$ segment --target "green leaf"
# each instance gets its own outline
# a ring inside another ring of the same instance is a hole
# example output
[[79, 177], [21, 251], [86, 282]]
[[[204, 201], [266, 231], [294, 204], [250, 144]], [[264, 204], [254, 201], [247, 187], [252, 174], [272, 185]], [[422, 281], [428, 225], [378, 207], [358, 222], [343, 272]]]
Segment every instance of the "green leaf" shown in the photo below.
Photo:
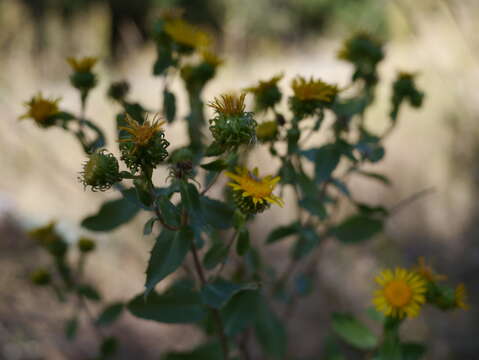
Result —
[[143, 230], [143, 234], [146, 235], [150, 235], [152, 232], [154, 224], [157, 220], [157, 218], [155, 217], [151, 217], [145, 224]]
[[205, 196], [201, 196], [200, 199], [201, 208], [203, 212], [204, 218], [207, 224], [212, 226], [217, 229], [225, 230], [233, 226], [232, 218], [235, 210], [225, 203]]
[[163, 94], [163, 111], [165, 116], [168, 123], [172, 123], [175, 119], [176, 113], [176, 99], [174, 93], [170, 92], [167, 88], [165, 88]]
[[223, 170], [227, 168], [228, 164], [223, 160], [222, 159], [218, 159], [211, 162], [205, 164], [199, 165], [205, 170], [218, 172]]
[[383, 221], [381, 220], [361, 215], [353, 215], [345, 220], [340, 224], [333, 229], [332, 232], [341, 242], [346, 243], [358, 243], [367, 240], [383, 230]]
[[205, 215], [201, 207], [200, 196], [197, 189], [193, 184], [182, 181], [180, 184], [180, 190], [182, 202], [182, 206], [186, 207], [188, 211], [190, 222], [196, 238], [198, 241], [201, 237], [201, 233], [204, 229], [206, 224]]
[[249, 232], [247, 228], [244, 227], [240, 229], [238, 233], [238, 237], [236, 245], [236, 251], [239, 256], [241, 256], [245, 255], [250, 248], [250, 236]]
[[341, 101], [337, 101], [333, 104], [332, 109], [338, 116], [343, 117], [351, 117], [355, 115], [363, 112], [368, 104], [368, 98], [365, 96], [354, 98], [348, 99]]
[[162, 75], [169, 66], [174, 65], [174, 62], [170, 51], [165, 50], [167, 49], [162, 48], [162, 49], [158, 51], [158, 57], [154, 64], [153, 69], [153, 74], [157, 76]]
[[378, 343], [378, 339], [370, 330], [351, 315], [342, 313], [333, 313], [332, 327], [336, 334], [342, 338], [345, 341], [351, 345], [358, 348], [367, 350], [375, 348]]
[[69, 340], [73, 340], [76, 336], [78, 330], [79, 324], [78, 319], [76, 316], [66, 321], [64, 330], [65, 332], [65, 337]]
[[317, 149], [314, 160], [315, 164], [315, 182], [320, 183], [330, 179], [331, 175], [338, 165], [340, 160], [341, 154], [337, 147], [333, 144], [327, 144]]
[[203, 263], [204, 267], [208, 270], [214, 269], [218, 265], [224, 261], [228, 255], [229, 249], [226, 245], [221, 242], [215, 242], [206, 253], [203, 258]]
[[278, 227], [271, 231], [266, 240], [266, 243], [269, 244], [276, 242], [294, 234], [298, 233], [300, 229], [300, 224], [297, 222], [293, 222], [292, 224]]
[[183, 280], [173, 284], [165, 293], [159, 294], [152, 291], [146, 298], [142, 292], [134, 298], [128, 303], [127, 308], [134, 316], [141, 318], [164, 323], [195, 323], [202, 320], [206, 315], [206, 310], [201, 301], [199, 293], [193, 290], [193, 283], [187, 280]]
[[173, 352], [166, 354], [161, 357], [161, 360], [223, 360], [223, 355], [221, 347], [217, 342], [213, 342], [215, 343], [204, 344], [191, 351], [185, 352]]
[[258, 303], [258, 304], [255, 328], [258, 341], [263, 349], [264, 352], [273, 358], [278, 359], [283, 359], [286, 353], [286, 347], [287, 341], [286, 332], [283, 324], [267, 303], [265, 299], [261, 298]]
[[229, 337], [234, 337], [255, 322], [257, 311], [257, 306], [259, 302], [260, 296], [258, 291], [243, 291], [236, 294], [226, 305], [221, 311], [221, 314], [224, 322], [225, 332]]
[[170, 201], [168, 196], [162, 195], [157, 198], [157, 203], [161, 214], [164, 220], [167, 224], [172, 226], [179, 227], [181, 222], [180, 212], [178, 208]]
[[190, 228], [183, 228], [178, 231], [171, 231], [165, 228], [158, 237], [152, 250], [147, 269], [146, 274], [145, 294], [147, 295], [157, 284], [167, 276], [175, 271], [183, 262], [193, 240], [193, 234]]
[[211, 283], [209, 283], [204, 286], [201, 291], [201, 296], [204, 304], [213, 308], [219, 309], [226, 305], [231, 298], [237, 293], [243, 290], [252, 290], [257, 288], [257, 286], [253, 284], [236, 284], [225, 280], [220, 278]]
[[101, 359], [105, 359], [113, 355], [117, 352], [118, 344], [118, 342], [116, 338], [112, 336], [109, 336], [103, 340], [100, 346]]
[[78, 286], [77, 290], [79, 294], [92, 301], [99, 301], [101, 300], [101, 296], [97, 290], [92, 286], [87, 284], [83, 284], [79, 286]]
[[104, 309], [98, 317], [95, 323], [98, 326], [107, 326], [111, 324], [117, 320], [120, 316], [121, 315], [124, 308], [124, 304], [122, 303], [113, 303], [104, 308]]
[[355, 172], [358, 174], [362, 175], [371, 179], [377, 180], [387, 186], [390, 186], [391, 184], [391, 180], [390, 182], [389, 178], [384, 175], [378, 173], [365, 171], [361, 170], [356, 170]]
[[103, 232], [111, 231], [124, 224], [132, 220], [135, 216], [139, 212], [140, 208], [124, 198], [108, 201], [103, 204], [97, 214], [86, 217], [82, 222], [81, 225], [87, 229], [93, 231], [105, 231]]
[[324, 205], [321, 201], [311, 196], [310, 196], [302, 198], [299, 202], [299, 205], [306, 210], [312, 214], [318, 217], [322, 220], [326, 219], [327, 215], [326, 207]]
[[224, 153], [226, 150], [224, 146], [218, 143], [214, 142], [208, 146], [205, 151], [205, 156], [207, 157], [218, 156]]
[[416, 343], [403, 343], [402, 345], [401, 343], [402, 356], [402, 360], [419, 360], [425, 355], [427, 350], [425, 345], [424, 344]]

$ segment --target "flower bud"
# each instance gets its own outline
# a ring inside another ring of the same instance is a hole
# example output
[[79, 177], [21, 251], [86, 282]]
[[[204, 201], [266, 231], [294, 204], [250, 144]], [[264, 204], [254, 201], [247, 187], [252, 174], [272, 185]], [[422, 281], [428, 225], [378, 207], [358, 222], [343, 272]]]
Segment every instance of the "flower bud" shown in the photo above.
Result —
[[114, 100], [118, 101], [120, 102], [124, 100], [128, 93], [130, 89], [130, 84], [126, 81], [119, 81], [117, 82], [112, 82], [110, 86], [107, 93], [107, 96]]
[[269, 122], [264, 122], [258, 125], [256, 129], [256, 135], [259, 141], [265, 142], [275, 140], [278, 134], [278, 123], [275, 121], [267, 121]]
[[283, 73], [275, 76], [269, 80], [265, 81], [261, 81], [255, 86], [244, 89], [246, 91], [254, 94], [255, 106], [257, 111], [265, 111], [270, 108], [274, 108], [275, 105], [281, 100], [282, 96], [281, 92], [277, 84], [283, 77]]
[[57, 257], [62, 257], [65, 255], [68, 248], [68, 245], [62, 237], [55, 231], [56, 222], [51, 222], [45, 226], [34, 229], [29, 232], [29, 236], [35, 240], [51, 254]]
[[96, 247], [96, 245], [95, 241], [89, 238], [83, 237], [78, 240], [78, 245], [77, 243], [79, 250], [83, 253], [88, 253], [94, 251]]
[[112, 185], [121, 180], [119, 173], [119, 165], [117, 160], [113, 154], [109, 153], [104, 149], [89, 155], [89, 160], [85, 162], [83, 166], [83, 170], [79, 179], [85, 187], [90, 186], [93, 192], [98, 190], [103, 191], [110, 189]]
[[49, 272], [45, 269], [43, 268], [39, 268], [32, 273], [30, 277], [32, 283], [38, 286], [45, 286], [51, 283], [51, 276]]
[[331, 106], [340, 90], [335, 85], [331, 85], [319, 79], [310, 78], [309, 80], [302, 77], [298, 77], [293, 80], [291, 84], [294, 94], [289, 100], [290, 109], [298, 120], [300, 120], [308, 116], [315, 115], [320, 108]]

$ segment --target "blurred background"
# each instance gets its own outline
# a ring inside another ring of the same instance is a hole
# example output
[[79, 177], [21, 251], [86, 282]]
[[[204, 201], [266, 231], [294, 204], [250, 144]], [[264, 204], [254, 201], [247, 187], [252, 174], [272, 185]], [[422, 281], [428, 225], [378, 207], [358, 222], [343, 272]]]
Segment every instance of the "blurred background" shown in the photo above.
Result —
[[[418, 191], [429, 189], [426, 195], [407, 205], [388, 220], [385, 234], [360, 247], [345, 247], [333, 242], [324, 248], [320, 264], [319, 290], [308, 298], [292, 320], [290, 330], [297, 340], [290, 345], [298, 356], [312, 356], [322, 349], [331, 311], [352, 311], [365, 321], [364, 311], [370, 304], [373, 278], [381, 268], [412, 264], [423, 254], [439, 273], [447, 274], [453, 283], [464, 282], [469, 290], [471, 310], [440, 314], [431, 309], [406, 325], [405, 338], [429, 344], [428, 359], [477, 360], [479, 345], [474, 337], [479, 333], [478, 293], [479, 249], [478, 241], [479, 143], [479, 23], [479, 1], [473, 0], [175, 0], [0, 0], [0, 243], [0, 359], [84, 359], [89, 356], [96, 337], [87, 330], [72, 343], [63, 339], [63, 321], [73, 309], [59, 305], [54, 298], [29, 284], [29, 271], [48, 261], [24, 234], [24, 230], [56, 219], [66, 237], [73, 240], [83, 233], [78, 225], [84, 216], [95, 212], [105, 199], [114, 197], [113, 191], [98, 194], [84, 191], [77, 179], [84, 156], [74, 138], [58, 129], [41, 130], [29, 121], [16, 121], [24, 111], [22, 103], [40, 90], [48, 97], [62, 97], [62, 107], [78, 113], [80, 105], [77, 93], [69, 86], [67, 56], [98, 56], [102, 60], [96, 68], [100, 81], [90, 98], [87, 115], [109, 133], [109, 143], [114, 144], [114, 117], [118, 109], [104, 97], [110, 81], [126, 79], [132, 83], [132, 98], [151, 108], [159, 108], [162, 82], [150, 74], [155, 57], [154, 44], [147, 39], [152, 23], [164, 7], [182, 7], [186, 18], [215, 35], [218, 53], [226, 60], [215, 80], [206, 88], [205, 100], [226, 90], [237, 90], [283, 71], [286, 75], [281, 84], [285, 89], [294, 75], [317, 76], [340, 85], [347, 84], [353, 68], [335, 58], [342, 41], [356, 30], [368, 30], [386, 41], [386, 59], [379, 65], [382, 81], [374, 106], [366, 113], [371, 129], [382, 129], [388, 122], [390, 88], [397, 70], [418, 72], [417, 83], [426, 94], [425, 104], [419, 112], [404, 106], [396, 132], [386, 140], [386, 159], [373, 169], [394, 179], [389, 188], [366, 180], [351, 183], [354, 198], [391, 207]], [[127, 300], [143, 289], [145, 264], [153, 240], [140, 234], [147, 215], [142, 213], [131, 223], [112, 234], [97, 236], [100, 250], [91, 257], [86, 273], [103, 291], [107, 300]], [[192, 327], [159, 325], [125, 315], [110, 332], [126, 340], [119, 358], [155, 359], [165, 350], [188, 348], [202, 339]], [[253, 228], [254, 237], [259, 244], [274, 225], [288, 222], [289, 212], [272, 210], [256, 218]], [[183, 123], [179, 121], [166, 129], [167, 138], [178, 145], [185, 141]], [[257, 151], [253, 161], [272, 172], [277, 164], [266, 163], [267, 151]], [[185, 95], [180, 96], [179, 118], [187, 114]], [[283, 243], [267, 250], [275, 254], [288, 251]], [[171, 86], [176, 93], [185, 93], [181, 83]], [[157, 176], [160, 184], [166, 178], [166, 172]]]

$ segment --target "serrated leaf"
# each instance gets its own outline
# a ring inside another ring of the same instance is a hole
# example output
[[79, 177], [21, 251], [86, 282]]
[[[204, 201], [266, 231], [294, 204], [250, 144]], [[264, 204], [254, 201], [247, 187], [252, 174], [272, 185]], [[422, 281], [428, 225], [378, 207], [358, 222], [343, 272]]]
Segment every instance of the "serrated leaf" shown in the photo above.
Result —
[[317, 199], [313, 197], [304, 197], [299, 201], [299, 205], [306, 210], [312, 214], [318, 217], [322, 220], [326, 219], [327, 215], [327, 213], [326, 208], [322, 202]]
[[134, 316], [145, 319], [166, 323], [195, 323], [202, 320], [206, 315], [206, 310], [201, 301], [199, 293], [193, 290], [193, 282], [183, 280], [172, 285], [166, 292], [159, 294], [155, 292], [151, 292], [146, 298], [143, 293], [138, 295], [128, 303], [127, 308]]
[[362, 215], [353, 215], [345, 220], [333, 229], [332, 228], [332, 232], [341, 242], [346, 243], [358, 243], [369, 239], [378, 233], [382, 231], [383, 227], [383, 221], [378, 219], [373, 218]]
[[378, 344], [378, 339], [370, 330], [351, 315], [342, 313], [334, 313], [332, 320], [332, 327], [336, 334], [342, 338], [345, 341], [351, 345], [358, 348], [367, 350], [375, 348]]
[[183, 262], [193, 240], [193, 234], [190, 228], [183, 228], [178, 231], [171, 231], [167, 229], [163, 229], [162, 233], [157, 238], [151, 254], [146, 273], [145, 295], [146, 295], [162, 280], [167, 276], [175, 271]]
[[103, 309], [103, 310], [98, 317], [95, 323], [98, 326], [107, 326], [111, 324], [117, 320], [120, 316], [121, 315], [124, 308], [124, 304], [122, 303], [115, 303], [109, 305]]
[[226, 280], [220, 278], [211, 283], [209, 283], [204, 286], [201, 291], [201, 296], [204, 304], [213, 308], [219, 309], [226, 305], [231, 298], [237, 293], [243, 290], [247, 289], [252, 290], [258, 287], [252, 284], [236, 284]]
[[227, 168], [227, 163], [225, 163], [225, 161], [221, 159], [218, 159], [211, 162], [199, 165], [204, 169], [210, 171], [218, 172], [223, 170]]
[[162, 195], [157, 198], [157, 204], [160, 210], [161, 215], [166, 223], [171, 226], [179, 227], [181, 222], [180, 214], [180, 210], [170, 201], [168, 196]]
[[298, 233], [300, 226], [298, 222], [293, 222], [292, 224], [284, 226], [280, 226], [272, 230], [268, 236], [265, 243], [270, 244], [276, 242], [294, 234]]
[[136, 216], [140, 209], [140, 208], [124, 198], [104, 202], [97, 214], [86, 217], [82, 222], [81, 225], [87, 229], [93, 231], [111, 231], [124, 224], [132, 220]]

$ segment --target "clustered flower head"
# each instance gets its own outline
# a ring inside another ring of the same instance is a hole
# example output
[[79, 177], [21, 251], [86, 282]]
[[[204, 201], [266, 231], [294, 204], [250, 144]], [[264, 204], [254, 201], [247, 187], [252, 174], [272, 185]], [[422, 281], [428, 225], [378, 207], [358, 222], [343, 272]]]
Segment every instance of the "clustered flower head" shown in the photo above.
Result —
[[209, 35], [195, 26], [188, 23], [180, 18], [173, 17], [167, 20], [164, 27], [166, 33], [179, 45], [183, 47], [180, 51], [183, 50], [186, 52], [189, 52], [196, 48], [197, 49], [204, 49], [208, 47], [211, 43], [211, 39]]
[[418, 315], [422, 306], [427, 303], [437, 307], [443, 310], [449, 310], [459, 308], [464, 309], [468, 309], [467, 298], [467, 292], [464, 284], [460, 284], [454, 289], [438, 283], [446, 279], [444, 275], [437, 274], [431, 267], [427, 265], [423, 257], [420, 257], [417, 265], [410, 270], [399, 268], [392, 270], [388, 269], [383, 271], [376, 277], [376, 281], [380, 288], [375, 291], [373, 301], [378, 311], [382, 312], [387, 316], [401, 319], [407, 316], [414, 317]]
[[280, 180], [280, 176], [274, 177], [270, 176], [260, 177], [259, 174], [258, 168], [256, 168], [251, 172], [245, 168], [237, 167], [235, 173], [227, 171], [225, 174], [235, 182], [229, 182], [228, 184], [233, 190], [233, 198], [237, 207], [245, 214], [256, 214], [262, 212], [270, 206], [270, 204], [275, 204], [281, 207], [284, 205], [283, 200], [272, 193], [276, 185]]
[[125, 115], [126, 126], [120, 126], [119, 130], [126, 135], [120, 137], [118, 141], [120, 144], [121, 158], [132, 171], [136, 171], [143, 166], [154, 168], [165, 159], [168, 155], [167, 147], [169, 146], [169, 142], [165, 139], [165, 135], [162, 127], [166, 121], [160, 121], [158, 113], [151, 122], [147, 116], [141, 123], [134, 119], [128, 114]]
[[109, 153], [104, 149], [90, 154], [88, 160], [83, 165], [83, 169], [78, 180], [83, 183], [84, 187], [90, 186], [93, 192], [98, 190], [103, 191], [108, 190], [112, 185], [121, 180], [119, 173], [119, 165], [117, 160], [113, 154]]
[[214, 98], [208, 105], [215, 110], [216, 116], [209, 120], [210, 126], [209, 128], [215, 140], [216, 144], [227, 149], [238, 147], [240, 145], [247, 145], [255, 142], [256, 136], [256, 123], [251, 112], [245, 112], [245, 92], [240, 95], [232, 94], [224, 94], [219, 97]]
[[55, 99], [50, 99], [44, 98], [42, 94], [38, 93], [36, 96], [32, 97], [30, 101], [24, 103], [28, 110], [19, 119], [32, 118], [38, 126], [42, 127], [46, 127], [54, 125], [55, 120], [55, 116], [59, 114], [60, 110], [58, 104], [60, 100], [59, 98]]
[[282, 96], [281, 92], [278, 86], [278, 82], [283, 78], [283, 74], [279, 74], [266, 81], [260, 81], [256, 86], [249, 87], [244, 90], [251, 93], [255, 95], [254, 96], [256, 109], [259, 111], [264, 111], [270, 108], [274, 108], [275, 105], [281, 100]]
[[292, 80], [291, 84], [294, 94], [290, 99], [290, 106], [291, 110], [299, 119], [313, 115], [320, 109], [333, 103], [339, 91], [336, 85], [329, 84], [319, 79], [315, 79], [312, 77], [308, 80], [303, 77], [299, 76]]
[[66, 59], [68, 63], [71, 67], [73, 71], [72, 75], [70, 77], [71, 84], [76, 88], [82, 92], [82, 96], [86, 96], [89, 90], [95, 87], [97, 83], [97, 76], [91, 71], [99, 59], [95, 57], [91, 57], [77, 58], [70, 57]]

